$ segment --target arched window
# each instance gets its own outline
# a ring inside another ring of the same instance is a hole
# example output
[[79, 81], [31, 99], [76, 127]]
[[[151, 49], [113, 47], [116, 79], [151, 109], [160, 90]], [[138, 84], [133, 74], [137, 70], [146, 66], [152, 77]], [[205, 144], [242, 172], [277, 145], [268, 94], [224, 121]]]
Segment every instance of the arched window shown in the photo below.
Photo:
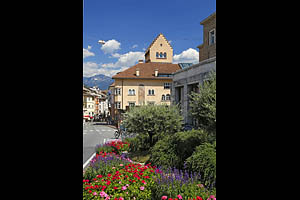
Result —
[[165, 99], [165, 95], [162, 95], [162, 101], [163, 101], [167, 100]]
[[164, 57], [163, 56], [163, 53], [161, 51], [160, 53], [160, 58]]
[[156, 52], [156, 56], [158, 59], [159, 55], [159, 52]]
[[165, 51], [164, 56], [165, 59], [167, 55]]
[[154, 95], [154, 90], [152, 90], [152, 95]]
[[133, 90], [129, 89], [129, 95], [132, 95], [132, 91]]
[[135, 95], [135, 89], [132, 90], [132, 95]]
[[151, 95], [151, 90], [148, 90], [148, 95]]
[[167, 94], [166, 96], [166, 100], [170, 100], [170, 94]]

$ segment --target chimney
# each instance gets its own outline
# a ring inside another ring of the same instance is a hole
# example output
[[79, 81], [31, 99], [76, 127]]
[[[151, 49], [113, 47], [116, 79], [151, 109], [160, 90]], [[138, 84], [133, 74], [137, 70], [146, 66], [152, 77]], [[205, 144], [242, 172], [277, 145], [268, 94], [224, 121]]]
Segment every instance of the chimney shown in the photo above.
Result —
[[158, 69], [155, 69], [155, 77], [159, 76], [158, 75]]
[[139, 68], [136, 68], [136, 76], [139, 76]]
[[145, 61], [142, 60], [138, 60], [138, 63], [143, 63]]

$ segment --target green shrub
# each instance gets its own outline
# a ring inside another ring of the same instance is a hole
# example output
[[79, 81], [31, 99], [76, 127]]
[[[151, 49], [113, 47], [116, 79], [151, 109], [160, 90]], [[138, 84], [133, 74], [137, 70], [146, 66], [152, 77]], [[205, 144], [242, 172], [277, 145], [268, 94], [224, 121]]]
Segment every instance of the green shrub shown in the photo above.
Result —
[[165, 169], [171, 167], [175, 167], [179, 169], [183, 169], [185, 160], [192, 155], [196, 147], [204, 143], [209, 141], [209, 137], [207, 132], [202, 130], [190, 130], [192, 131], [178, 132], [172, 136], [166, 136], [161, 140], [156, 143], [151, 149], [151, 153], [150, 162], [155, 165], [163, 167]]
[[139, 134], [141, 135], [138, 135], [132, 138], [126, 138], [125, 141], [129, 143], [130, 143], [129, 152], [144, 151], [146, 151], [150, 149], [150, 145], [149, 138], [147, 135]]
[[203, 130], [190, 130], [192, 131], [179, 132], [174, 135], [174, 142], [176, 145], [176, 152], [180, 159], [181, 166], [177, 166], [181, 169], [183, 168], [183, 164], [186, 159], [192, 155], [196, 147], [199, 146], [199, 145], [209, 141], [209, 136], [207, 132]]
[[206, 81], [201, 85], [199, 93], [192, 93], [190, 96], [190, 113], [193, 118], [197, 121], [197, 126], [208, 131], [214, 136], [216, 135], [216, 72], [212, 72], [209, 77], [209, 81]]
[[150, 150], [151, 154], [149, 161], [150, 162], [155, 165], [158, 166], [162, 167], [162, 169], [166, 169], [173, 166], [176, 167], [180, 166], [180, 158], [177, 154], [176, 149], [176, 145], [175, 141], [174, 136], [172, 136], [166, 135], [163, 139], [158, 141]]
[[148, 136], [150, 145], [152, 147], [158, 139], [160, 133], [169, 134], [173, 134], [180, 130], [182, 125], [182, 117], [179, 112], [178, 107], [174, 106], [156, 105], [144, 105], [146, 106], [134, 107], [129, 111], [125, 114], [123, 123], [127, 129], [128, 133], [134, 133]]
[[213, 188], [216, 187], [216, 142], [212, 143], [214, 144], [207, 143], [197, 146], [193, 154], [188, 158], [187, 159], [185, 163], [185, 166], [187, 170], [195, 172], [199, 172], [201, 175], [201, 181], [205, 186], [209, 188]]

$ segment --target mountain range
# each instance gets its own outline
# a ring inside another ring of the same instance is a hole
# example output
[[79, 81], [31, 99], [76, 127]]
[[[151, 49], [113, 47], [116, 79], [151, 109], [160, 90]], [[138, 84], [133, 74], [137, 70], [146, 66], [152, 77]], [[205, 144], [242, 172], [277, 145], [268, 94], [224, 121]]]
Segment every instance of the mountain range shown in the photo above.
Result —
[[83, 84], [88, 87], [92, 87], [95, 86], [102, 90], [108, 90], [109, 85], [110, 85], [115, 81], [112, 78], [101, 74], [96, 75], [91, 77], [83, 77]]

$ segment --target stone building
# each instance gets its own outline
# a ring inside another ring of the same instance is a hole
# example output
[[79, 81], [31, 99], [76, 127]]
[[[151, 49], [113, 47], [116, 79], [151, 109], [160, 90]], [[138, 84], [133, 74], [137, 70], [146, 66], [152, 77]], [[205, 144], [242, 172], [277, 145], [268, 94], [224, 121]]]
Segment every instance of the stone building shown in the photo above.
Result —
[[198, 46], [199, 50], [199, 63], [182, 69], [173, 73], [173, 79], [171, 99], [173, 104], [176, 104], [180, 106], [181, 112], [184, 118], [184, 123], [193, 125], [194, 123], [189, 111], [189, 96], [193, 90], [193, 92], [199, 92], [199, 88], [202, 83], [207, 79], [207, 77], [211, 71], [216, 71], [216, 22], [216, 12], [207, 18], [202, 21], [201, 23], [204, 27], [203, 41], [204, 41], [202, 45]]
[[214, 13], [199, 23], [202, 25], [203, 25], [203, 44], [199, 45], [197, 48], [199, 48], [199, 62], [216, 56], [216, 12], [214, 12]]

